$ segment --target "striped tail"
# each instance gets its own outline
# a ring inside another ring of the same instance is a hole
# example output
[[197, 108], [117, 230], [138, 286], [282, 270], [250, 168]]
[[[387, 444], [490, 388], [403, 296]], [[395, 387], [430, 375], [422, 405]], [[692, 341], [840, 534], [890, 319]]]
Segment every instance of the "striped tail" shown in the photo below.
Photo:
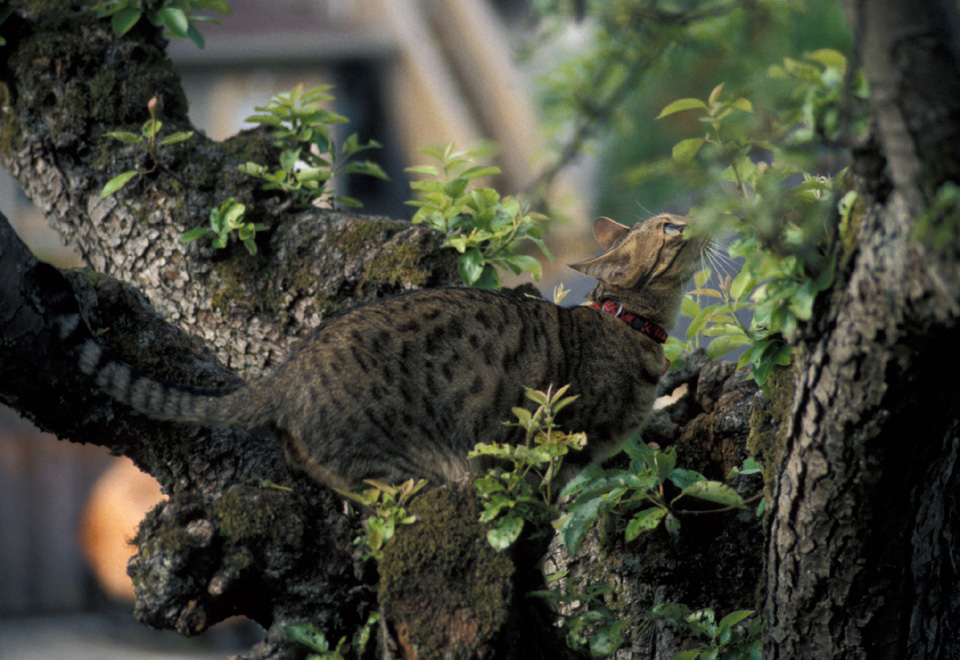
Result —
[[125, 364], [112, 358], [100, 344], [92, 339], [87, 339], [80, 347], [79, 366], [82, 372], [94, 378], [98, 387], [115, 399], [154, 419], [187, 422], [196, 422], [211, 426], [241, 425], [252, 426], [263, 423], [268, 420], [258, 419], [257, 413], [245, 400], [249, 394], [245, 385], [233, 388], [207, 389], [165, 383], [137, 371]]

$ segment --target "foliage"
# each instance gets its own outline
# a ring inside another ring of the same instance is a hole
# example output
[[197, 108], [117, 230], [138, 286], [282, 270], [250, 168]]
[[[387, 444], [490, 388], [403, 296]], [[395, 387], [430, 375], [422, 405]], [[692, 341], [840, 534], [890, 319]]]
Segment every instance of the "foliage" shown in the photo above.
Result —
[[113, 30], [117, 36], [122, 36], [131, 30], [144, 15], [152, 25], [157, 27], [164, 26], [168, 31], [169, 35], [178, 38], [188, 38], [199, 48], [204, 48], [204, 40], [195, 24], [202, 22], [220, 24], [216, 20], [199, 12], [210, 11], [229, 16], [232, 12], [228, 0], [101, 0], [93, 5], [92, 10], [97, 12], [100, 18], [110, 17]]
[[471, 182], [479, 178], [500, 174], [499, 168], [474, 164], [478, 155], [475, 150], [457, 151], [451, 146], [444, 148], [421, 148], [420, 152], [439, 161], [439, 167], [424, 165], [407, 168], [407, 172], [429, 176], [434, 178], [410, 182], [411, 188], [418, 192], [417, 199], [406, 203], [418, 208], [412, 219], [413, 223], [424, 223], [446, 235], [444, 246], [454, 248], [459, 252], [458, 269], [465, 284], [482, 288], [495, 289], [500, 287], [500, 277], [495, 268], [507, 268], [516, 274], [528, 271], [538, 282], [542, 267], [534, 257], [517, 253], [517, 243], [524, 238], [534, 243], [548, 258], [553, 259], [542, 239], [541, 223], [547, 217], [525, 209], [519, 200], [513, 197], [502, 197], [491, 187], [471, 188]]
[[246, 121], [272, 127], [275, 143], [281, 150], [278, 168], [272, 170], [263, 164], [248, 162], [238, 168], [243, 172], [262, 180], [263, 190], [280, 190], [289, 194], [299, 206], [328, 204], [361, 207], [360, 202], [350, 197], [335, 195], [329, 184], [334, 178], [347, 174], [364, 174], [383, 179], [388, 178], [380, 166], [370, 160], [349, 162], [355, 155], [368, 149], [381, 147], [374, 139], [361, 145], [356, 133], [349, 135], [338, 148], [331, 134], [332, 125], [349, 122], [346, 117], [325, 109], [320, 105], [335, 98], [326, 92], [331, 89], [330, 85], [320, 86], [305, 92], [302, 85], [297, 85], [292, 91], [273, 96], [266, 106], [255, 107], [259, 114], [248, 117]]
[[[347, 640], [347, 636], [341, 637], [336, 646], [332, 648], [324, 632], [317, 629], [313, 624], [305, 623], [295, 623], [286, 627], [285, 631], [289, 638], [309, 648], [311, 652], [306, 656], [306, 660], [345, 660], [343, 653]], [[379, 613], [371, 612], [365, 624], [356, 631], [352, 638], [352, 657], [361, 657], [372, 636], [375, 627], [379, 620]]]
[[496, 459], [509, 467], [499, 465], [488, 470], [486, 475], [476, 480], [475, 485], [482, 500], [484, 509], [479, 522], [493, 524], [487, 535], [489, 543], [498, 550], [507, 549], [518, 537], [526, 521], [539, 524], [556, 519], [557, 511], [552, 503], [553, 495], [551, 488], [561, 469], [564, 457], [572, 450], [580, 450], [586, 444], [586, 435], [581, 433], [568, 434], [559, 430], [555, 420], [557, 414], [578, 397], [564, 396], [569, 386], [564, 386], [553, 392], [551, 387], [545, 392], [526, 388], [527, 398], [540, 405], [532, 412], [519, 406], [512, 409], [518, 421], [506, 423], [526, 430], [523, 444], [497, 443], [480, 443], [468, 454], [470, 458], [486, 457]]
[[393, 486], [374, 480], [364, 480], [372, 487], [358, 493], [336, 489], [338, 493], [351, 500], [359, 503], [372, 514], [363, 521], [363, 533], [354, 540], [354, 545], [362, 545], [365, 549], [364, 559], [372, 557], [379, 561], [382, 557], [382, 552], [385, 545], [393, 536], [398, 526], [416, 523], [416, 517], [408, 513], [404, 507], [416, 493], [420, 491], [427, 483], [424, 478], [415, 482], [410, 479], [399, 486]]
[[214, 247], [221, 249], [225, 248], [231, 235], [236, 232], [238, 237], [251, 255], [257, 254], [257, 247], [254, 238], [257, 231], [265, 230], [267, 226], [261, 223], [243, 222], [245, 206], [231, 197], [226, 200], [218, 207], [212, 208], [209, 215], [209, 227], [199, 227], [184, 233], [180, 240], [185, 243], [200, 238], [211, 238]]
[[950, 180], [941, 185], [933, 192], [933, 196], [926, 211], [919, 217], [913, 229], [913, 238], [926, 242], [936, 250], [947, 253], [951, 250], [957, 252], [958, 239], [960, 224], [960, 186]]
[[[530, 51], [552, 49], [546, 57], [561, 60], [551, 64], [549, 73], [541, 80], [542, 102], [556, 142], [554, 162], [546, 167], [538, 178], [538, 183], [549, 184], [559, 171], [585, 150], [590, 140], [604, 129], [612, 126], [627, 143], [637, 141], [623, 121], [626, 111], [644, 101], [643, 82], [645, 77], [652, 78], [657, 71], [676, 51], [676, 47], [706, 29], [719, 18], [737, 12], [739, 3], [728, 0], [703, 0], [697, 3], [655, 2], [611, 2], [607, 0], [586, 0], [579, 2], [564, 0], [535, 0], [533, 7], [540, 20], [540, 30], [530, 41]], [[580, 24], [578, 31], [587, 38], [574, 42], [586, 46], [570, 49], [570, 25], [575, 21]], [[608, 182], [598, 181], [597, 186], [603, 189]]]
[[738, 610], [727, 615], [717, 622], [713, 610], [708, 608], [692, 612], [687, 605], [667, 602], [659, 604], [650, 611], [650, 621], [664, 620], [706, 642], [706, 647], [684, 651], [673, 656], [672, 660], [762, 660], [762, 620], [755, 616], [746, 626], [742, 623], [755, 614], [752, 610]]
[[563, 580], [566, 584], [561, 588], [555, 588], [530, 592], [528, 596], [545, 598], [553, 602], [561, 613], [561, 624], [568, 646], [572, 648], [588, 648], [592, 657], [606, 657], [616, 652], [625, 642], [625, 635], [629, 620], [618, 615], [616, 608], [610, 602], [616, 593], [610, 586], [595, 584], [581, 588], [575, 587], [565, 573], [548, 576], [548, 584]]
[[[683, 365], [685, 355], [699, 346], [700, 336], [713, 338], [707, 354], [713, 359], [746, 345], [738, 366], [752, 365], [754, 378], [762, 385], [776, 365], [790, 364], [789, 342], [801, 322], [811, 319], [817, 295], [831, 286], [836, 262], [836, 244], [843, 236], [826, 219], [839, 217], [837, 198], [842, 196], [846, 170], [841, 170], [831, 176], [814, 176], [805, 171], [810, 161], [801, 157], [820, 136], [839, 141], [841, 92], [838, 81], [848, 80], [846, 59], [836, 51], [821, 50], [807, 55], [807, 63], [786, 59], [783, 66], [770, 69], [773, 75], [793, 81], [795, 104], [781, 111], [765, 135], [748, 121], [754, 106], [745, 98], [724, 99], [724, 84], [716, 86], [706, 100], [685, 97], [669, 104], [659, 113], [658, 120], [683, 112], [696, 114], [706, 128], [704, 135], [680, 140], [670, 153], [676, 171], [694, 187], [710, 191], [691, 213], [711, 233], [732, 232], [736, 237], [727, 249], [730, 257], [744, 260], [742, 270], [735, 278], [722, 277], [717, 288], [704, 287], [712, 271], [706, 270], [696, 275], [696, 288], [683, 303], [682, 312], [691, 318], [686, 341], [670, 340], [665, 349], [674, 369]], [[741, 321], [740, 310], [751, 312], [749, 325]], [[843, 195], [842, 202], [849, 210], [850, 198]], [[702, 297], [717, 301], [703, 306]], [[863, 130], [859, 118], [853, 127]]]
[[[654, 530], [662, 524], [670, 534], [677, 535], [681, 525], [676, 504], [686, 496], [719, 504], [726, 508], [747, 509], [744, 499], [727, 483], [708, 480], [702, 475], [692, 470], [676, 467], [676, 455], [674, 446], [665, 450], [651, 449], [634, 437], [625, 445], [624, 450], [632, 460], [627, 470], [606, 470], [598, 466], [590, 466], [571, 480], [564, 489], [562, 495], [576, 495], [576, 500], [567, 506], [567, 512], [558, 524], [561, 539], [570, 554], [576, 553], [590, 528], [601, 515], [612, 513], [631, 517], [625, 529], [625, 541], [634, 541], [641, 533]], [[756, 473], [760, 468], [750, 459], [734, 476]]]
[[143, 171], [135, 170], [128, 170], [113, 178], [105, 184], [101, 192], [102, 199], [118, 191], [135, 176], [145, 176], [161, 168], [171, 173], [162, 165], [157, 153], [158, 148], [185, 141], [191, 139], [195, 133], [191, 131], [179, 131], [157, 140], [163, 124], [157, 117], [158, 97], [152, 97], [147, 105], [150, 118], [142, 126], [139, 134], [128, 131], [110, 131], [105, 134], [124, 143], [142, 145], [151, 157], [153, 164], [149, 169]]

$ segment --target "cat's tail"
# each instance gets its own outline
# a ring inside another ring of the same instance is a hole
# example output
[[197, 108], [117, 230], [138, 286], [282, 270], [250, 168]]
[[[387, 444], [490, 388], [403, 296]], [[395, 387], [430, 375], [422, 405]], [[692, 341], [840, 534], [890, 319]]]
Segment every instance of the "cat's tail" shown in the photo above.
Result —
[[[250, 404], [249, 386], [245, 383], [221, 388], [202, 388], [167, 383], [142, 373], [102, 346], [83, 319], [76, 295], [67, 277], [59, 269], [41, 262], [34, 264], [32, 274], [43, 286], [46, 293], [42, 309], [48, 316], [57, 339], [65, 352], [72, 354], [81, 371], [92, 378], [100, 389], [117, 400], [154, 419], [201, 423], [208, 426], [244, 425], [250, 427], [266, 423], [272, 411], [269, 406], [258, 408]], [[268, 396], [264, 398], [272, 405], [278, 398]]]
[[92, 377], [100, 389], [118, 401], [154, 419], [184, 422], [196, 422], [209, 426], [228, 426], [233, 425], [256, 426], [266, 422], [262, 410], [256, 410], [249, 400], [249, 392], [246, 384], [220, 389], [204, 388], [171, 384], [144, 374], [115, 358], [94, 339], [86, 339], [79, 347], [79, 366], [82, 372]]

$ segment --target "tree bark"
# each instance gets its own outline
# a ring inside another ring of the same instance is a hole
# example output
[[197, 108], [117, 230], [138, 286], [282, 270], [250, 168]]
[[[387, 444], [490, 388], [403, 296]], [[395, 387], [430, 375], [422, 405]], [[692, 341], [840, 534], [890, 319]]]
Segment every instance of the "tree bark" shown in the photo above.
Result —
[[[401, 529], [385, 560], [382, 579], [368, 563], [357, 560], [352, 544], [360, 525], [330, 492], [287, 467], [277, 440], [258, 430], [201, 428], [146, 420], [105, 397], [75, 368], [77, 357], [62, 341], [63, 318], [76, 313], [107, 347], [146, 372], [183, 383], [217, 385], [255, 376], [280, 360], [290, 343], [331, 313], [356, 302], [417, 287], [450, 284], [456, 280], [455, 258], [435, 232], [394, 220], [285, 209], [283, 199], [244, 179], [235, 166], [247, 160], [271, 163], [276, 151], [265, 134], [250, 132], [218, 144], [200, 136], [159, 151], [164, 167], [135, 179], [106, 201], [99, 197], [103, 184], [122, 170], [151, 168], [144, 151], [104, 136], [108, 130], [140, 130], [150, 97], [163, 98], [165, 128], [190, 131], [185, 102], [158, 31], [143, 23], [122, 39], [77, 2], [18, 2], [3, 31], [8, 56], [0, 77], [11, 98], [3, 119], [0, 159], [52, 222], [98, 272], [62, 271], [37, 261], [0, 219], [0, 399], [61, 438], [104, 445], [156, 476], [170, 497], [145, 519], [138, 536], [139, 553], [129, 567], [137, 588], [136, 617], [150, 625], [192, 635], [233, 614], [243, 614], [267, 627], [266, 638], [247, 658], [293, 658], [307, 653], [284, 632], [292, 621], [311, 621], [334, 641], [357, 630], [375, 607], [382, 612], [382, 656], [521, 658], [565, 653], [550, 612], [530, 604], [526, 591], [542, 586], [541, 545], [518, 549], [504, 561], [483, 542], [485, 530], [470, 517], [472, 491], [468, 485], [452, 485], [423, 496], [420, 524]], [[684, 638], [663, 626], [641, 630], [641, 617], [651, 605], [668, 599], [723, 609], [751, 607], [759, 566], [760, 522], [751, 514], [689, 514], [678, 544], [661, 531], [627, 545], [622, 539], [623, 520], [608, 519], [574, 559], [553, 551], [551, 562], [570, 567], [571, 575], [614, 585], [611, 600], [634, 621], [633, 639], [621, 658], [663, 657], [679, 650]], [[699, 365], [671, 378], [671, 387], [687, 384], [688, 394], [656, 416], [648, 437], [663, 445], [681, 443], [685, 463], [717, 479], [743, 459], [751, 420], [767, 402], [729, 368]], [[179, 243], [182, 231], [205, 223], [208, 210], [230, 195], [247, 205], [249, 219], [270, 225], [256, 258], [237, 245], [221, 253], [203, 245]], [[455, 521], [464, 543], [444, 544]], [[776, 416], [767, 418], [764, 433], [777, 426]], [[446, 578], [471, 575], [466, 584]]]
[[952, 486], [958, 477], [956, 467], [958, 396], [952, 383], [960, 363], [954, 339], [960, 307], [960, 274], [955, 243], [917, 230], [955, 222], [955, 210], [933, 212], [931, 203], [944, 183], [956, 181], [960, 163], [956, 44], [945, 41], [931, 9], [945, 3], [888, 1], [869, 5], [851, 0], [844, 4], [858, 39], [859, 55], [870, 83], [880, 154], [867, 147], [856, 155], [853, 171], [880, 173], [874, 163], [886, 157], [891, 185], [860, 177], [855, 183], [861, 195], [851, 223], [855, 239], [842, 257], [833, 293], [799, 343], [793, 401], [778, 469], [768, 549], [765, 658], [946, 658], [960, 655], [956, 595], [943, 586], [956, 576]]

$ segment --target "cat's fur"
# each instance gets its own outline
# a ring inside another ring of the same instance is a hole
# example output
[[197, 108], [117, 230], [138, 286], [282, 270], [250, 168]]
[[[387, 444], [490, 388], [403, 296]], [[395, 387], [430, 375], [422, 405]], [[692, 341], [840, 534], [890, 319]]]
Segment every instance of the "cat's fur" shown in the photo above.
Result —
[[[369, 478], [395, 484], [412, 477], [425, 477], [434, 483], [455, 480], [479, 466], [466, 457], [477, 442], [521, 442], [521, 431], [502, 423], [513, 418], [511, 407], [529, 405], [523, 386], [543, 390], [568, 384], [578, 400], [563, 410], [559, 419], [565, 430], [587, 432], [588, 447], [567, 457], [574, 469], [610, 454], [630, 434], [642, 426], [650, 410], [665, 360], [661, 345], [616, 317], [588, 307], [566, 308], [515, 293], [464, 289], [421, 290], [359, 307], [329, 319], [295, 347], [288, 359], [266, 377], [228, 391], [207, 391], [160, 382], [110, 358], [95, 340], [88, 340], [82, 347], [81, 368], [113, 397], [154, 418], [215, 425], [269, 426], [279, 435], [291, 462], [326, 484], [350, 488]], [[594, 233], [606, 253], [572, 267], [599, 280], [589, 299], [614, 299], [629, 311], [667, 328], [675, 323], [683, 291], [698, 257], [702, 240], [683, 240], [684, 217], [660, 215], [629, 228], [602, 217], [595, 222]]]

